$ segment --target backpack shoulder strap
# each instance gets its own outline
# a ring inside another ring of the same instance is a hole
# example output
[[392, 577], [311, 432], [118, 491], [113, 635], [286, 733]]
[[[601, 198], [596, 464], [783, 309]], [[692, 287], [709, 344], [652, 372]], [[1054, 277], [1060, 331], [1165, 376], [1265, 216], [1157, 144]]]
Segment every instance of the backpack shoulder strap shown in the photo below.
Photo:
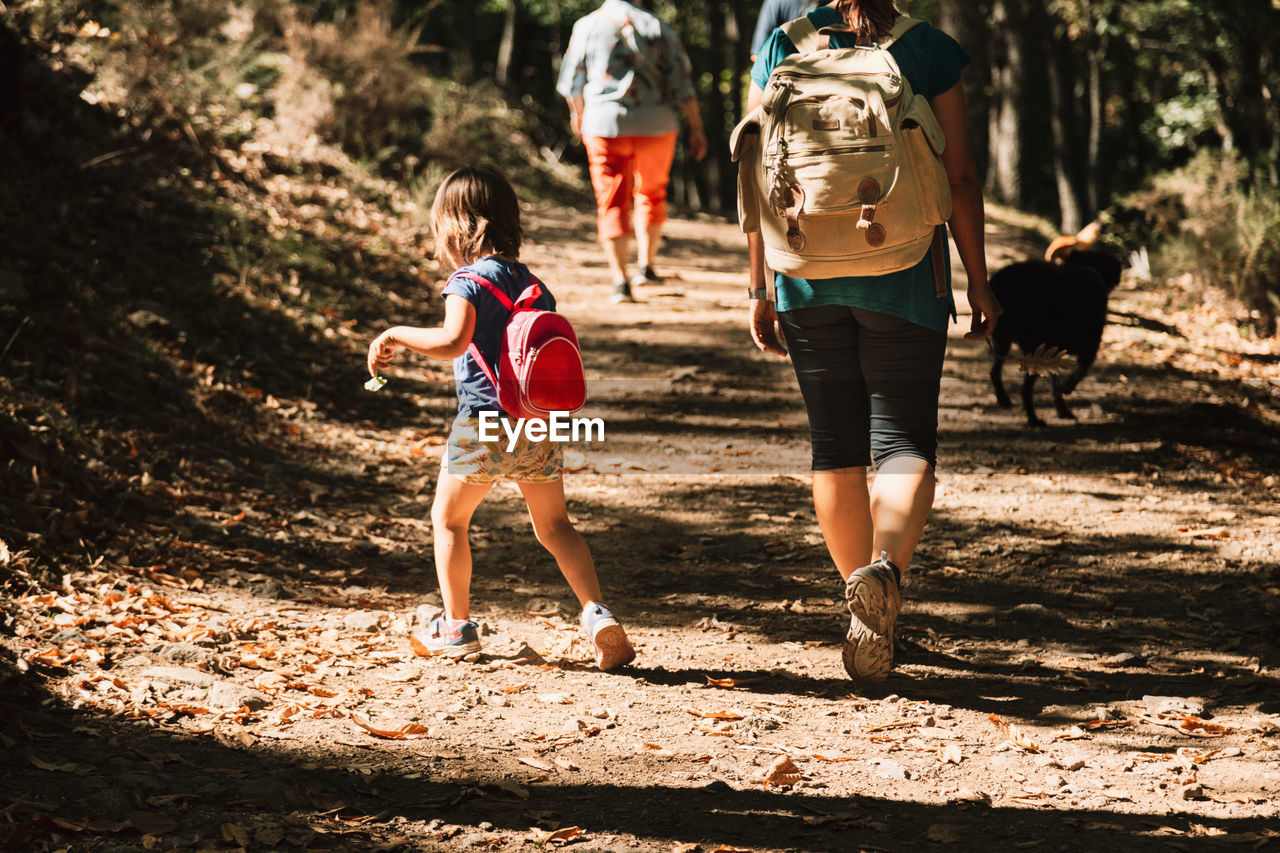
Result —
[[[509, 297], [499, 288], [494, 284], [481, 276], [467, 272], [459, 273], [454, 277], [463, 278], [472, 281], [479, 285], [493, 296], [510, 312], [515, 311], [515, 305]], [[498, 386], [497, 377], [493, 369], [486, 361], [475, 342], [471, 340], [466, 351], [472, 358], [483, 374], [491, 383], [496, 393]]]
[[894, 24], [889, 33], [877, 42], [878, 47], [885, 49], [902, 37], [907, 31], [924, 22], [918, 19], [912, 18], [905, 15], [901, 15]]
[[806, 15], [780, 25], [783, 32], [801, 54], [814, 52], [822, 49], [826, 46], [824, 40], [811, 20]]
[[513, 310], [524, 309], [531, 308], [536, 300], [540, 298], [544, 292], [543, 286], [536, 276], [530, 272], [530, 282], [515, 301]]
[[476, 274], [467, 272], [456, 273], [454, 277], [470, 280], [479, 285], [496, 298], [509, 312], [514, 310], [515, 306], [513, 302], [503, 291], [490, 281]]

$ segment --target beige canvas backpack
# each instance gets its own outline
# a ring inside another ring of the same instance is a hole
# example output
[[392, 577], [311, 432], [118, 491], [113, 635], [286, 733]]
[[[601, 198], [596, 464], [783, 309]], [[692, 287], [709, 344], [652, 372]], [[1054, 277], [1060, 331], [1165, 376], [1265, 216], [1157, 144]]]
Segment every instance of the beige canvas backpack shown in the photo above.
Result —
[[[768, 268], [794, 278], [823, 278], [878, 275], [911, 267], [922, 259], [951, 215], [950, 183], [940, 158], [946, 141], [926, 97], [914, 93], [887, 47], [920, 20], [900, 17], [887, 37], [872, 47], [828, 48], [829, 35], [839, 29], [817, 30], [807, 16], [781, 27], [799, 51], [779, 63], [766, 83], [761, 104], [741, 121], [731, 136], [733, 159], [739, 163], [739, 219], [743, 232], [762, 232]], [[934, 257], [935, 275], [942, 289], [942, 251]]]

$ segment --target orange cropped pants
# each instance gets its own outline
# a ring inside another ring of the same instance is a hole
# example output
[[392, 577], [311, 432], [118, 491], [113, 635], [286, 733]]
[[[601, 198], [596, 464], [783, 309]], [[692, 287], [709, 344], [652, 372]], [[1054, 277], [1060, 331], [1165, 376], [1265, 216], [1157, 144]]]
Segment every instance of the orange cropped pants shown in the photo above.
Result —
[[634, 195], [635, 215], [639, 228], [666, 222], [666, 197], [670, 170], [673, 161], [677, 132], [657, 136], [583, 137], [588, 156], [590, 176], [597, 204], [598, 239], [602, 242], [633, 234], [632, 202]]

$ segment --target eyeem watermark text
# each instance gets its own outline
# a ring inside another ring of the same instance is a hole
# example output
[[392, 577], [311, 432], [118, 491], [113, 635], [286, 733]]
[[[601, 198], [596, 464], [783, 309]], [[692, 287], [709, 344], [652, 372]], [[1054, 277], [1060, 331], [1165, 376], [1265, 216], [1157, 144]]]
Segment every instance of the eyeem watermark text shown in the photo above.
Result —
[[552, 412], [547, 419], [519, 418], [514, 422], [494, 411], [481, 411], [478, 420], [478, 437], [481, 442], [499, 442], [504, 432], [507, 438], [507, 452], [514, 452], [521, 435], [531, 442], [551, 441], [555, 442], [604, 441], [605, 435], [604, 421], [600, 418], [571, 417], [569, 412]]

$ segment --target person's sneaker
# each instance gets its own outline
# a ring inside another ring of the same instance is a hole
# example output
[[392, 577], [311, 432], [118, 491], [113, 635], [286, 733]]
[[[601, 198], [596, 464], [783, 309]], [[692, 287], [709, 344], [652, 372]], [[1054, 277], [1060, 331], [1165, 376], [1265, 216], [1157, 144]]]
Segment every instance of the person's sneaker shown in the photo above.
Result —
[[433, 620], [427, 627], [414, 632], [411, 636], [411, 646], [417, 655], [426, 657], [441, 656], [454, 659], [469, 660], [478, 657], [481, 649], [478, 624], [474, 621], [446, 619], [442, 616]]
[[594, 647], [597, 665], [603, 671], [609, 671], [625, 665], [634, 660], [635, 652], [625, 633], [607, 607], [590, 601], [584, 608], [581, 617], [582, 630]]
[[613, 303], [629, 303], [635, 301], [632, 294], [630, 282], [625, 279], [622, 279], [614, 283], [614, 288], [612, 298]]
[[634, 286], [649, 284], [660, 284], [665, 280], [650, 265], [646, 265], [643, 270], [632, 278], [630, 283]]
[[870, 565], [854, 571], [846, 582], [845, 596], [851, 619], [842, 654], [844, 667], [854, 682], [873, 683], [883, 681], [892, 668], [894, 649], [894, 629], [900, 605], [900, 572], [887, 558], [887, 552], [882, 552], [881, 557]]

